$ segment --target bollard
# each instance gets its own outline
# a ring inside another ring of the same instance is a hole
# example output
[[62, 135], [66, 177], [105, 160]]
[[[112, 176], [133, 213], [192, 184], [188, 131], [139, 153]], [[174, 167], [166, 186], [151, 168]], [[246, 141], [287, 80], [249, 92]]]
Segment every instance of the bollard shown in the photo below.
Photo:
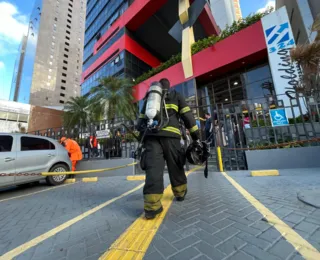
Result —
[[223, 167], [223, 163], [222, 158], [221, 149], [219, 145], [217, 148], [217, 152], [219, 167], [220, 172], [223, 172], [224, 171]]

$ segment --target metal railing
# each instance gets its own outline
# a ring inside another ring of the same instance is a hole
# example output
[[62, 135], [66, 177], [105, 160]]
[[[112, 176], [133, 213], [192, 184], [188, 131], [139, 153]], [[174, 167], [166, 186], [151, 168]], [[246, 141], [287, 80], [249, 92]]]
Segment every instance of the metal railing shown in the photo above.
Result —
[[[319, 120], [320, 116], [319, 110], [320, 102], [315, 100], [311, 97], [304, 98], [298, 97], [293, 100], [284, 95], [270, 96], [252, 100], [233, 101], [232, 103], [222, 103], [198, 107], [194, 107], [199, 115], [203, 117], [205, 112], [211, 111], [212, 119], [214, 126], [214, 143], [215, 147], [221, 147], [224, 168], [228, 170], [238, 170], [247, 169], [245, 154], [245, 150], [272, 149], [278, 149], [311, 146], [316, 146], [320, 145], [320, 124]], [[272, 115], [276, 110], [284, 113], [284, 124], [276, 126]], [[203, 122], [202, 128], [205, 127]]]

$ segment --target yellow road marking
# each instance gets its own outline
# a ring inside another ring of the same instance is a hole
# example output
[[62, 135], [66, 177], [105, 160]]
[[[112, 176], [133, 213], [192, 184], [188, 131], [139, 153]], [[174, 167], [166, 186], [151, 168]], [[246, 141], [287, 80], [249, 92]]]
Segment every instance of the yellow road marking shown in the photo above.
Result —
[[80, 221], [90, 215], [109, 205], [114, 202], [140, 189], [144, 184], [145, 183], [143, 183], [131, 190], [127, 192], [126, 192], [119, 196], [105, 202], [70, 220], [45, 233], [23, 244], [8, 252], [0, 257], [0, 260], [5, 260], [12, 259], [27, 250], [37, 245], [43, 241], [53, 236], [74, 224]]
[[75, 183], [76, 181], [76, 179], [74, 178], [70, 179], [66, 179], [64, 183], [67, 183], [65, 184], [70, 183]]
[[240, 185], [230, 176], [224, 172], [222, 172], [222, 175], [242, 194], [261, 214], [267, 219], [269, 223], [273, 225], [280, 233], [305, 259], [310, 260], [320, 260], [320, 255], [319, 251], [303, 238], [289, 226], [279, 218], [272, 212], [256, 199]]
[[133, 176], [127, 176], [126, 180], [127, 179], [129, 181], [144, 180], [145, 180], [145, 177], [147, 176], [143, 175], [137, 175]]
[[40, 193], [47, 191], [48, 191], [59, 188], [74, 184], [75, 183], [68, 183], [70, 184], [65, 184], [53, 187], [43, 190], [27, 194], [23, 195], [17, 196], [14, 197], [1, 200], [0, 201], [1, 202], [2, 202], [14, 199], [25, 197]]
[[258, 176], [256, 177], [265, 176], [279, 176], [279, 171], [277, 170], [254, 170], [256, 171], [251, 171], [251, 176]]
[[90, 177], [86, 178], [82, 178], [82, 182], [97, 182], [98, 181], [98, 177]]
[[[174, 196], [171, 189], [171, 184], [165, 190], [163, 196], [162, 204], [163, 208], [163, 212], [156, 217], [155, 219], [151, 220], [146, 220], [143, 214], [124, 232], [99, 259], [100, 260], [110, 259], [114, 260], [119, 259], [142, 259], [146, 252], [152, 240], [164, 219], [172, 203]], [[203, 167], [196, 167], [185, 174], [187, 175]]]

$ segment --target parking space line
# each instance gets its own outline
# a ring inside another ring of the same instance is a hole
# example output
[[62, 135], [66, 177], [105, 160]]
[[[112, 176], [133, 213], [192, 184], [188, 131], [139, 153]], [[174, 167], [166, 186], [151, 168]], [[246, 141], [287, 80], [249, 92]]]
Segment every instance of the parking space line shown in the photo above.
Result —
[[69, 183], [53, 187], [43, 190], [35, 192], [30, 193], [28, 194], [17, 196], [14, 197], [1, 200], [0, 201], [1, 202], [2, 202], [15, 199], [29, 196], [40, 193], [47, 191], [49, 191], [55, 189], [64, 187], [70, 185], [75, 184], [76, 182], [74, 183]]
[[144, 183], [143, 183], [132, 189], [126, 192], [121, 195], [116, 197], [101, 204], [93, 208], [66, 222], [47, 232], [23, 244], [8, 252], [1, 256], [0, 255], [0, 260], [5, 260], [12, 259], [17, 256], [29, 249], [37, 245], [43, 241], [53, 236], [74, 224], [89, 216], [103, 208], [124, 197], [138, 190], [143, 187]]
[[[110, 259], [114, 260], [119, 259], [142, 259], [165, 217], [171, 205], [174, 198], [173, 193], [171, 189], [171, 185], [168, 185], [163, 194], [162, 204], [163, 208], [163, 212], [154, 219], [152, 220], [146, 220], [143, 214], [124, 232], [99, 259], [100, 260]], [[196, 167], [185, 174], [188, 175], [193, 172], [203, 167]]]
[[226, 173], [222, 171], [222, 174], [241, 194], [256, 208], [273, 227], [277, 229], [280, 233], [295, 249], [297, 251], [306, 259], [315, 260], [320, 260], [320, 252], [315, 248], [307, 241], [303, 238], [289, 226], [272, 212], [260, 202], [256, 199], [230, 176]]

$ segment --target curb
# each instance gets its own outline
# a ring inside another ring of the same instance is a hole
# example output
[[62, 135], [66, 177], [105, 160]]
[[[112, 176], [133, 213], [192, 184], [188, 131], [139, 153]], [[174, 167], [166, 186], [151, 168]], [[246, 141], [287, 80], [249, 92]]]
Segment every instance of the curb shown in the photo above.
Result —
[[145, 177], [147, 176], [143, 175], [139, 175], [135, 176], [127, 176], [126, 180], [127, 179], [129, 181], [134, 181], [145, 180]]
[[82, 178], [82, 182], [97, 182], [98, 181], [98, 177], [92, 177], [88, 178]]
[[270, 176], [278, 176], [280, 175], [278, 170], [259, 170], [255, 171], [251, 171], [251, 176], [254, 177]]
[[64, 183], [66, 184], [71, 183], [75, 183], [76, 181], [76, 179], [74, 178], [70, 179], [66, 179]]

